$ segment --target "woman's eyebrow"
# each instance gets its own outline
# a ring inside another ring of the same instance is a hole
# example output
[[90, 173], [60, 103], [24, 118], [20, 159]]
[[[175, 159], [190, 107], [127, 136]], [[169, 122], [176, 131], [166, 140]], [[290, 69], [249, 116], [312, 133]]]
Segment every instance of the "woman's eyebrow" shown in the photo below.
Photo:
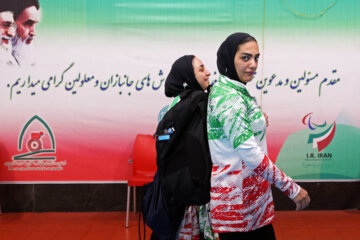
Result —
[[[243, 53], [241, 54], [247, 56], [251, 57], [254, 55], [247, 53]], [[260, 56], [260, 53], [259, 53], [255, 55], [256, 57]]]

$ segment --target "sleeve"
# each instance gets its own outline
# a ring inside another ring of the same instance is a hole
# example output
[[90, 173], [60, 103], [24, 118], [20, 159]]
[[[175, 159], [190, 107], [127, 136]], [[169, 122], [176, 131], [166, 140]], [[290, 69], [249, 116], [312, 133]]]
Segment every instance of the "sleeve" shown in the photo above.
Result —
[[256, 144], [255, 138], [250, 126], [250, 120], [247, 114], [247, 109], [244, 101], [240, 95], [231, 94], [233, 95], [223, 96], [218, 102], [215, 111], [218, 119], [223, 128], [224, 133], [241, 159], [245, 164], [249, 168], [285, 193], [292, 199], [297, 195], [300, 190], [300, 188], [291, 178], [287, 176], [274, 164], [270, 160], [262, 151], [260, 147]]

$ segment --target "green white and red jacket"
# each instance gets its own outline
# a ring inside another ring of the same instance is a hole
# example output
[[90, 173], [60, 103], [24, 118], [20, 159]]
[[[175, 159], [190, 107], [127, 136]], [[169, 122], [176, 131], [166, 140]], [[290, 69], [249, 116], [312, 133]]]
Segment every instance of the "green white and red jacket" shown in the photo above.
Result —
[[219, 81], [215, 83], [211, 90], [209, 97], [207, 122], [209, 145], [213, 166], [211, 180], [211, 197], [210, 204], [212, 227], [214, 232], [245, 232], [254, 230], [274, 222], [274, 207], [270, 184], [273, 184], [292, 199], [299, 193], [300, 187], [289, 177], [273, 164], [267, 156], [266, 133], [266, 121], [262, 112], [255, 100], [249, 93], [243, 83], [232, 80], [224, 76], [220, 76]]

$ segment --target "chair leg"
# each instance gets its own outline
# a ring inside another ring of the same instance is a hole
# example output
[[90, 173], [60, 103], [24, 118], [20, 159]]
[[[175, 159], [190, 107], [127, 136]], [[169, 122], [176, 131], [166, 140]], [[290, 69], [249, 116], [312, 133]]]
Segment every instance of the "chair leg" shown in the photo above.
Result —
[[130, 203], [130, 198], [131, 188], [132, 187], [128, 186], [127, 191], [127, 199], [126, 214], [126, 228], [128, 228], [129, 224], [129, 219]]
[[136, 212], [136, 186], [134, 186], [133, 197], [133, 210], [135, 214]]

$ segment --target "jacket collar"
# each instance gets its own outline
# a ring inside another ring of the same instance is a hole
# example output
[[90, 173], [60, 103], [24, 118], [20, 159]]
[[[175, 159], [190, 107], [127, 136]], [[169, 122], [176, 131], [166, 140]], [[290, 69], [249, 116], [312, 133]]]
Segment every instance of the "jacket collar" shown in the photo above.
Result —
[[246, 85], [239, 81], [233, 80], [223, 75], [220, 75], [219, 80], [220, 82], [225, 84], [230, 87], [250, 97], [252, 97], [249, 93], [246, 88]]

